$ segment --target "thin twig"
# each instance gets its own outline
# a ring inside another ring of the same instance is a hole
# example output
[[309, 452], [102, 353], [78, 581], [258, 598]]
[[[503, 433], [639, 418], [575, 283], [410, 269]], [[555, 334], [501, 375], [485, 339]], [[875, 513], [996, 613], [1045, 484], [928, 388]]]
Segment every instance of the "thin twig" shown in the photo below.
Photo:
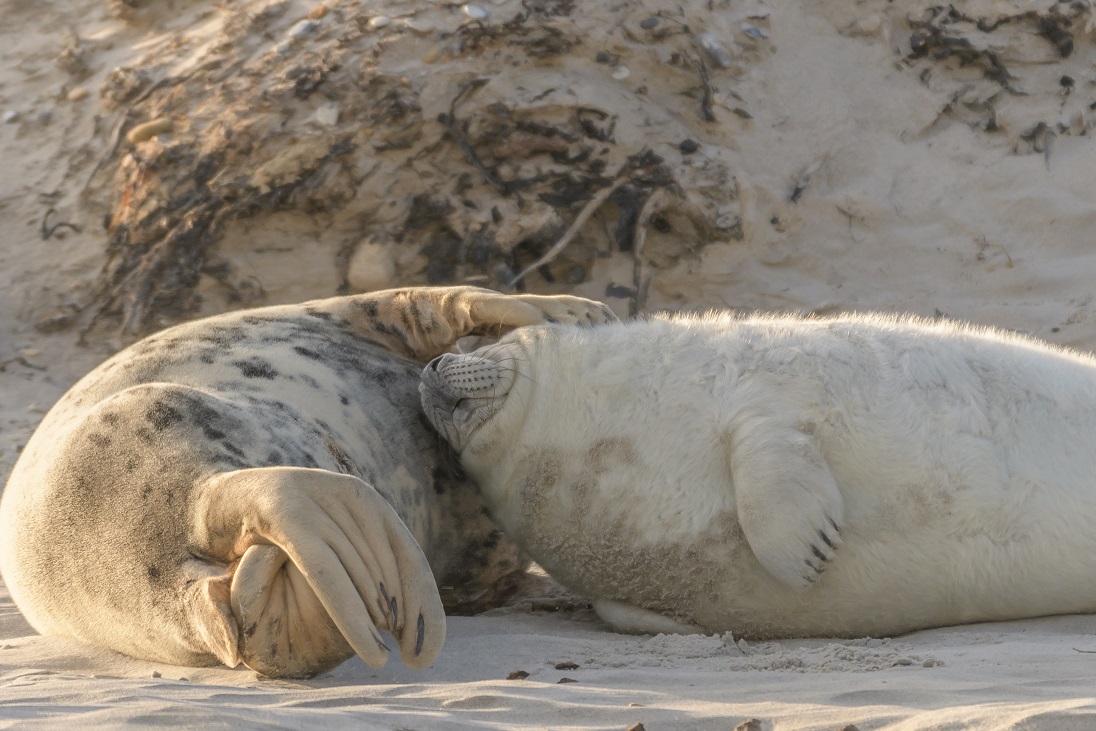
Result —
[[6, 360], [0, 361], [0, 373], [5, 372], [7, 367], [13, 363], [17, 363], [31, 369], [39, 371], [44, 371], [48, 369], [44, 366], [40, 366], [32, 363], [23, 356], [17, 356]]
[[437, 121], [444, 127], [447, 133], [462, 150], [469, 161], [481, 174], [486, 181], [504, 195], [509, 194], [509, 189], [506, 183], [497, 179], [481, 160], [464, 133], [459, 124], [454, 118], [447, 114], [442, 113], [437, 116]]
[[645, 280], [643, 273], [642, 255], [645, 243], [647, 226], [651, 217], [657, 212], [665, 209], [669, 204], [672, 197], [666, 187], [652, 191], [645, 201], [636, 220], [632, 248], [634, 260], [633, 267], [633, 294], [629, 304], [629, 317], [635, 317], [645, 307], [646, 299], [650, 283], [649, 279]]
[[62, 228], [68, 228], [77, 233], [81, 233], [81, 229], [78, 225], [63, 221], [52, 225], [48, 225], [49, 218], [58, 211], [54, 208], [50, 207], [45, 213], [41, 225], [41, 234], [43, 240], [49, 240], [55, 232]]
[[508, 186], [505, 182], [498, 180], [482, 161], [468, 139], [456, 115], [456, 108], [463, 98], [488, 83], [488, 79], [475, 79], [462, 87], [451, 101], [449, 113], [441, 113], [437, 116], [437, 120], [445, 129], [448, 134], [462, 150], [469, 161], [481, 174], [486, 181], [504, 195], [508, 195], [510, 191]]
[[714, 95], [710, 80], [708, 68], [706, 63], [703, 58], [704, 51], [694, 37], [693, 44], [696, 51], [696, 59], [698, 63], [700, 77], [703, 87], [703, 94], [701, 102], [701, 110], [705, 121], [712, 122], [717, 121], [713, 109], [713, 99]]
[[99, 160], [88, 177], [80, 193], [81, 197], [86, 196], [90, 187], [101, 171], [116, 155], [124, 138], [122, 131], [129, 126], [131, 120], [135, 115], [135, 110], [129, 107], [120, 117], [111, 131], [107, 152]]
[[561, 238], [541, 257], [535, 262], [524, 269], [509, 282], [507, 286], [511, 290], [529, 273], [554, 260], [558, 255], [570, 242], [585, 223], [602, 204], [619, 188], [630, 180], [631, 176], [630, 166], [626, 164], [626, 170], [618, 175], [610, 184], [601, 190], [592, 198], [586, 204]]
[[826, 156], [809, 165], [795, 182], [791, 193], [788, 200], [793, 203], [797, 203], [809, 184], [813, 175], [818, 172], [826, 161]]
[[[197, 74], [213, 68], [220, 64], [220, 60], [208, 62], [191, 70], [184, 74], [177, 76], [162, 78], [152, 84], [133, 100], [129, 102], [129, 107], [134, 107], [148, 99], [152, 94], [161, 89], [177, 85], [187, 81]], [[242, 61], [233, 65], [230, 70], [233, 71], [237, 70], [245, 63]], [[223, 78], [227, 78], [226, 74]]]
[[698, 40], [697, 36], [689, 25], [677, 18], [658, 12], [657, 16], [666, 21], [676, 23], [689, 38], [694, 49], [699, 67], [699, 72], [703, 87], [703, 95], [701, 103], [701, 108], [704, 119], [709, 122], [717, 121], [714, 114], [713, 105], [714, 92], [711, 85], [708, 68], [704, 58], [705, 51]]

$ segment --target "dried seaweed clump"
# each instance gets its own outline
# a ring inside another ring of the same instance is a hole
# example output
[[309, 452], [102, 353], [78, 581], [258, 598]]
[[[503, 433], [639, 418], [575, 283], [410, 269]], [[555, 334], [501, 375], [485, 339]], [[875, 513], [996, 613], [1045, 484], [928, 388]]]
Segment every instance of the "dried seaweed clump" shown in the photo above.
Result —
[[[1064, 0], [1016, 13], [987, 13], [993, 4], [959, 4], [933, 5], [905, 19], [909, 29], [907, 63], [919, 73], [922, 82], [949, 95], [933, 130], [942, 121], [959, 121], [981, 131], [1002, 136], [1015, 151], [1045, 153], [1048, 158], [1054, 137], [1061, 134], [1084, 135], [1094, 124], [1091, 111], [1096, 107], [1096, 96], [1076, 81], [1086, 77], [1096, 59], [1096, 48], [1091, 41], [1092, 9], [1087, 0]], [[1022, 111], [1001, 112], [1010, 96], [1034, 97], [1037, 101], [1023, 105]]]
[[[652, 139], [647, 124], [656, 91], [673, 100], [685, 89], [696, 98], [695, 125], [706, 125], [721, 70], [707, 67], [689, 27], [706, 27], [704, 18], [675, 18], [662, 35], [641, 31], [628, 3], [618, 7], [622, 27], [586, 28], [570, 0], [528, 0], [505, 18], [501, 8], [470, 10], [439, 4], [399, 4], [390, 16], [378, 6], [337, 5], [299, 20], [287, 15], [288, 3], [266, 5], [260, 14], [226, 10], [220, 38], [209, 44], [180, 46], [111, 75], [100, 94], [116, 118], [107, 154], [88, 188], [109, 184], [113, 198], [107, 219], [108, 259], [84, 322], [87, 328], [113, 320], [132, 335], [185, 316], [194, 306], [199, 278], [212, 277], [242, 299], [247, 275], [214, 251], [226, 229], [239, 220], [290, 210], [353, 232], [331, 262], [345, 291], [349, 264], [364, 239], [399, 249], [418, 265], [396, 275], [399, 283], [473, 282], [503, 287], [585, 281], [591, 262], [609, 251], [636, 251], [636, 276], [628, 294], [635, 309], [642, 301], [646, 278], [639, 255], [648, 231], [676, 231], [685, 248], [707, 239], [739, 236], [734, 178], [718, 158], [682, 166], [678, 143], [690, 136], [685, 126], [666, 139]], [[619, 58], [647, 59], [651, 42], [677, 43], [677, 65], [643, 85], [620, 83]], [[613, 64], [604, 64], [598, 48], [611, 42]], [[612, 229], [585, 227], [594, 213]], [[735, 110], [735, 124], [748, 124], [749, 115]], [[570, 88], [580, 81], [590, 88], [579, 94]], [[300, 242], [301, 256], [309, 256], [308, 242]]]

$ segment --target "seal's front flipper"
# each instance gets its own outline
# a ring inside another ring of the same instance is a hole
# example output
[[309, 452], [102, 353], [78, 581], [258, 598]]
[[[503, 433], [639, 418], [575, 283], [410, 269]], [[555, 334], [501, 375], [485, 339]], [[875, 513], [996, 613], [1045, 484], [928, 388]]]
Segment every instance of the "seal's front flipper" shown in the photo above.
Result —
[[518, 327], [548, 323], [594, 325], [617, 321], [613, 312], [603, 303], [567, 295], [508, 295], [486, 289], [466, 286], [416, 287], [381, 291], [308, 303], [310, 307], [346, 319], [359, 336], [384, 345], [387, 349], [424, 363], [454, 348], [458, 340], [469, 335], [480, 335], [497, 338]]
[[[214, 559], [236, 564], [231, 586], [231, 614], [236, 623], [240, 658], [250, 667], [270, 676], [288, 677], [313, 675], [340, 663], [354, 651], [374, 668], [385, 664], [388, 650], [377, 628], [387, 629], [398, 639], [402, 661], [412, 669], [429, 666], [444, 644], [445, 620], [439, 594], [425, 556], [394, 510], [371, 486], [356, 477], [315, 469], [291, 467], [254, 468], [216, 475], [198, 487], [193, 519], [198, 550]], [[195, 616], [196, 629], [216, 639], [221, 636], [211, 631], [208, 610]]]
[[758, 408], [741, 416], [731, 433], [730, 467], [740, 525], [754, 554], [769, 573], [790, 587], [803, 588], [815, 583], [836, 556], [836, 549], [842, 544], [843, 499], [816, 439], [798, 428], [794, 420], [781, 418], [781, 406], [772, 403], [771, 408]]

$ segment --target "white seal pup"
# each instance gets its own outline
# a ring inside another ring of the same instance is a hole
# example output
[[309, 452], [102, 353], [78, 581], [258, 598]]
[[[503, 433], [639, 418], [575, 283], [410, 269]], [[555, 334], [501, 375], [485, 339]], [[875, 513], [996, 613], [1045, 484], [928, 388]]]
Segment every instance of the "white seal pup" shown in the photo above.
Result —
[[1096, 610], [1096, 358], [1017, 335], [945, 322], [863, 315], [818, 319], [712, 315], [665, 317], [589, 329], [549, 326], [522, 330], [468, 355], [442, 355], [426, 367], [420, 389], [427, 416], [457, 451], [502, 528], [558, 581], [592, 598], [601, 616], [620, 630], [730, 632], [750, 638], [887, 635], [946, 625]]
[[377, 628], [391, 630], [406, 664], [418, 668], [433, 662], [445, 639], [445, 622], [439, 584], [447, 605], [488, 602], [522, 566], [516, 550], [489, 520], [473, 487], [448, 475], [445, 448], [422, 416], [417, 389], [422, 364], [471, 332], [503, 333], [514, 327], [557, 321], [600, 322], [614, 317], [603, 305], [571, 297], [508, 296], [470, 287], [395, 290], [231, 313], [166, 329], [115, 355], [76, 384], [48, 413], [18, 460], [0, 502], [0, 570], [17, 605], [39, 632], [73, 638], [138, 657], [186, 665], [241, 662], [269, 676], [306, 676], [328, 669], [356, 652], [373, 667], [385, 663], [388, 650]]

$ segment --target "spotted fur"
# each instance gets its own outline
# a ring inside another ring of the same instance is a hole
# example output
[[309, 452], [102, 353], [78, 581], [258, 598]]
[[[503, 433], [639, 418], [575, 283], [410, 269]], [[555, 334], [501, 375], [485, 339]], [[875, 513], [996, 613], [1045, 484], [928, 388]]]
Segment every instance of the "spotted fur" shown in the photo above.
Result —
[[50, 411], [20, 457], [0, 502], [0, 569], [16, 603], [36, 628], [145, 658], [187, 665], [242, 661], [267, 675], [300, 676], [321, 672], [357, 652], [374, 665], [383, 663], [387, 648], [376, 630], [383, 627], [397, 636], [404, 660], [416, 668], [432, 661], [445, 637], [439, 595], [452, 610], [477, 611], [503, 599], [526, 563], [496, 528], [472, 485], [453, 473], [419, 406], [417, 387], [421, 364], [469, 334], [500, 335], [515, 327], [568, 318], [568, 310], [603, 321], [613, 316], [600, 304], [567, 297], [504, 296], [487, 290], [456, 287], [397, 290], [226, 314], [164, 330], [119, 353], [77, 383]]

